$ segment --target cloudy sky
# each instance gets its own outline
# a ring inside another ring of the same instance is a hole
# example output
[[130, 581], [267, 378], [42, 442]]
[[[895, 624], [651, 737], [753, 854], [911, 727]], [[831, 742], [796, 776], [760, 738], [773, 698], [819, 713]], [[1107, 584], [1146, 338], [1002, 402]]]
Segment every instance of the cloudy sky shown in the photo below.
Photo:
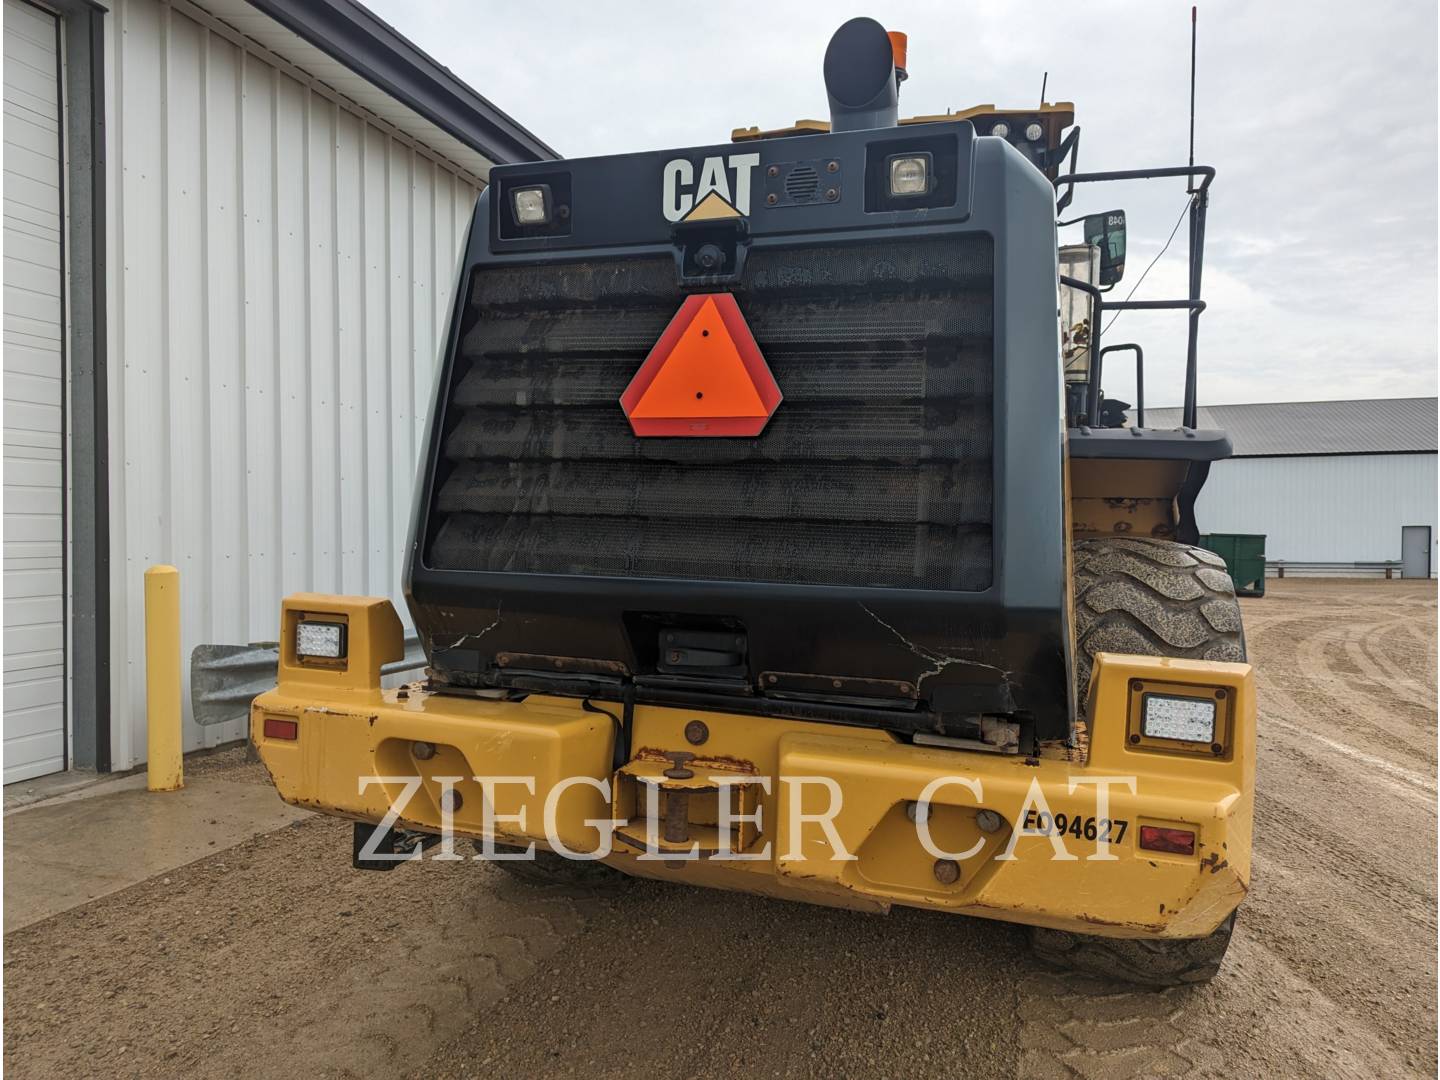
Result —
[[[1200, 0], [1196, 159], [1219, 169], [1211, 200], [1200, 339], [1201, 404], [1435, 394], [1437, 355], [1437, 19], [1434, 0], [1271, 2]], [[452, 0], [367, 0], [377, 13], [567, 157], [722, 143], [736, 125], [774, 127], [827, 114], [820, 65], [829, 35], [845, 19], [862, 13], [909, 34], [910, 78], [902, 90], [901, 115], [930, 114], [987, 102], [1019, 108], [1037, 101], [1044, 71], [1050, 100], [1073, 100], [1083, 132], [1081, 167], [1092, 169], [1184, 164], [1187, 151], [1189, 4], [1172, 2], [1038, 2], [814, 4], [583, 2], [507, 4]], [[1151, 181], [1083, 192], [1070, 211], [1126, 208], [1130, 230], [1125, 293], [1164, 243], [1185, 202], [1183, 183]], [[1183, 315], [1128, 312], [1107, 339], [1137, 341], [1146, 349], [1148, 405], [1178, 404], [1184, 360]], [[1154, 300], [1184, 295], [1184, 228], [1135, 296]], [[1116, 372], [1106, 390], [1127, 398], [1133, 383]]]

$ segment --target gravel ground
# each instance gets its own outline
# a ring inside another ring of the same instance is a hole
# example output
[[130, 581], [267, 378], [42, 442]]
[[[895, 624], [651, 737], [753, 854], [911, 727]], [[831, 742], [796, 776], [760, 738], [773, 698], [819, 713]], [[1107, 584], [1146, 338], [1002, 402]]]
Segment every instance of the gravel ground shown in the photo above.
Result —
[[[6, 936], [4, 1062], [12, 1076], [610, 1077], [793, 1076], [1434, 1076], [1436, 1071], [1436, 592], [1433, 583], [1285, 580], [1264, 599], [1243, 601], [1251, 656], [1260, 671], [1261, 717], [1254, 881], [1224, 971], [1210, 986], [1155, 994], [1045, 973], [1027, 956], [1020, 928], [899, 909], [886, 919], [647, 881], [581, 890], [524, 887], [489, 865], [428, 862], [380, 875], [348, 870], [348, 824], [314, 817]], [[238, 750], [201, 766], [260, 779]]]

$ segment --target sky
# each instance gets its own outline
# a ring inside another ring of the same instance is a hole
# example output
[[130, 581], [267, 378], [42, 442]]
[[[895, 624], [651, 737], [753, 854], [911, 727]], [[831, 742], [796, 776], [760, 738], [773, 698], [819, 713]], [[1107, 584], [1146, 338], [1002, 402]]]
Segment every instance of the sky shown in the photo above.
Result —
[[[1200, 335], [1199, 400], [1203, 404], [1434, 395], [1437, 378], [1437, 16], [1434, 0], [1200, 1], [1195, 158], [1218, 169], [1210, 203]], [[1023, 108], [1036, 102], [1048, 71], [1047, 99], [1075, 102], [1083, 170], [1184, 165], [1188, 138], [1190, 3], [1132, 0], [833, 4], [573, 2], [522, 5], [453, 0], [366, 0], [375, 12], [567, 158], [723, 143], [736, 126], [783, 127], [798, 118], [827, 118], [821, 64], [830, 33], [850, 16], [867, 15], [909, 35], [909, 77], [901, 92], [901, 116], [941, 113], [982, 103]], [[1160, 250], [1185, 203], [1183, 181], [1092, 186], [1078, 196], [1065, 217], [1116, 208], [1127, 211], [1129, 242], [1123, 295]], [[1125, 312], [1104, 340], [1138, 342], [1145, 349], [1147, 406], [1178, 404], [1182, 392], [1185, 345], [1183, 314]], [[1186, 293], [1184, 227], [1134, 297], [1166, 300]], [[1118, 370], [1106, 377], [1107, 394], [1133, 401], [1133, 375]]]

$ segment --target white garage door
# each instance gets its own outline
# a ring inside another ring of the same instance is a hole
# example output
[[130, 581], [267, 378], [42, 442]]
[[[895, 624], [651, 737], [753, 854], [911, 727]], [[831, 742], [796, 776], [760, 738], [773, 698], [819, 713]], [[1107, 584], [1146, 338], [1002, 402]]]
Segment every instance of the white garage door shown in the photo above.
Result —
[[20, 0], [4, 0], [3, 148], [4, 308], [3, 324], [4, 518], [3, 594], [4, 710], [4, 782], [26, 779], [65, 769], [64, 432], [64, 385], [59, 64], [56, 17]]

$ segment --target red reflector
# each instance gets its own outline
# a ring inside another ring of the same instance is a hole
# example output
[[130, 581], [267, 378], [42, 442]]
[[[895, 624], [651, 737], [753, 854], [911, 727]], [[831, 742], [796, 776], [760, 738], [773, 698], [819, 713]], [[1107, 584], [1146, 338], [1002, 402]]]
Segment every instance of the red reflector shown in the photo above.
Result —
[[263, 733], [266, 738], [289, 740], [298, 740], [298, 723], [292, 720], [268, 717], [264, 721]]
[[1139, 846], [1143, 849], [1189, 855], [1193, 855], [1195, 847], [1195, 835], [1192, 831], [1152, 826], [1141, 826], [1140, 831]]
[[731, 293], [695, 294], [685, 300], [619, 400], [636, 436], [713, 436], [752, 437], [761, 433], [783, 397]]

